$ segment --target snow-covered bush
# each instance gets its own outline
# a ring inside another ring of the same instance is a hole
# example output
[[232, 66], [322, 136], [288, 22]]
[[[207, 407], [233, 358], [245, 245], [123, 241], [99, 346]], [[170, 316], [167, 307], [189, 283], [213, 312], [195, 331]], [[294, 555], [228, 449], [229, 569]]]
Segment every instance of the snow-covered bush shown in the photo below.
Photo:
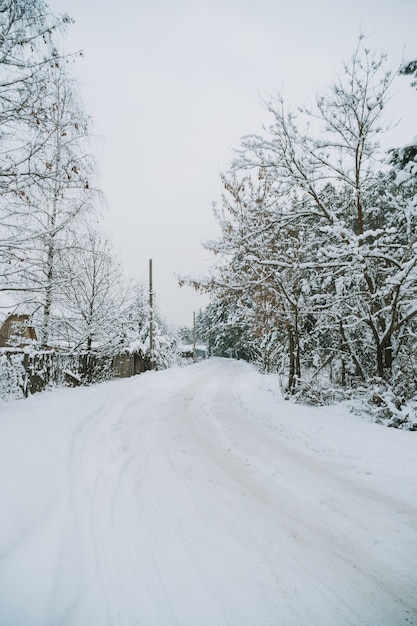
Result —
[[23, 365], [24, 352], [17, 352], [2, 350], [0, 353], [0, 399], [16, 399], [24, 396], [24, 391], [25, 371]]
[[364, 392], [356, 398], [352, 405], [355, 412], [362, 413], [370, 415], [373, 421], [392, 427], [413, 431], [417, 430], [417, 400], [400, 398], [396, 393], [394, 389], [381, 379], [375, 378]]

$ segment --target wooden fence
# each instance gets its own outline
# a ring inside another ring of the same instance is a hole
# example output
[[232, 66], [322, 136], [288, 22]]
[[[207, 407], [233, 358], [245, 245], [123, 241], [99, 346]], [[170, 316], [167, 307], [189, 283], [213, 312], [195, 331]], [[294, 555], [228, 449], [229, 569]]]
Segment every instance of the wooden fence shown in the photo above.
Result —
[[27, 396], [43, 390], [49, 386], [73, 386], [89, 384], [106, 380], [129, 377], [143, 372], [149, 369], [149, 361], [139, 353], [124, 353], [113, 356], [104, 356], [91, 353], [73, 355], [53, 351], [31, 352], [7, 349], [0, 351], [0, 398]]

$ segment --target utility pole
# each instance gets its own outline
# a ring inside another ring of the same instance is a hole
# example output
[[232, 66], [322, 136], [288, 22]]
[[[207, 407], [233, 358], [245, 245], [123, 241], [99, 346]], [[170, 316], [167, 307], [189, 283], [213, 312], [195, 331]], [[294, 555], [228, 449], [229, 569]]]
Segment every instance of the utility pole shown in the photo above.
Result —
[[195, 325], [196, 319], [195, 312], [193, 312], [193, 360], [196, 361], [196, 329]]
[[149, 348], [150, 364], [150, 368], [152, 371], [154, 367], [153, 350], [153, 289], [152, 266], [152, 259], [149, 259]]

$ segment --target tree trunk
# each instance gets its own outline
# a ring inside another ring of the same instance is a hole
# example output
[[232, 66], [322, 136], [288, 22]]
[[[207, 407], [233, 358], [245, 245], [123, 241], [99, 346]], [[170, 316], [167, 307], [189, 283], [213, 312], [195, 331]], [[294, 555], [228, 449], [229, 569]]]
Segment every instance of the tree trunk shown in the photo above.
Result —
[[45, 290], [45, 300], [43, 310], [43, 320], [41, 336], [41, 347], [44, 348], [48, 347], [50, 326], [50, 319], [52, 303], [52, 294], [54, 274], [54, 242], [52, 237], [48, 246], [46, 267], [47, 271]]
[[[343, 346], [343, 350], [350, 354], [355, 365], [357, 375], [361, 377], [364, 381], [366, 378], [363, 369], [359, 361], [351, 347], [347, 339], [342, 320], [339, 320], [339, 329], [341, 337], [341, 346]], [[343, 369], [345, 364], [343, 360]], [[345, 376], [345, 371], [342, 375]]]
[[288, 387], [287, 391], [292, 394], [294, 393], [297, 378], [296, 375], [296, 358], [294, 336], [291, 328], [289, 325], [288, 330], [289, 352], [289, 372]]

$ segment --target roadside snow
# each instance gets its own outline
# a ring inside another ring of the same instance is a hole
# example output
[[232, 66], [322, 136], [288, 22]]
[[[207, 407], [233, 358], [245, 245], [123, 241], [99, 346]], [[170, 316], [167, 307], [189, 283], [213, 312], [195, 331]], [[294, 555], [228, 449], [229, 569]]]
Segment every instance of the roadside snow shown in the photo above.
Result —
[[417, 625], [417, 433], [394, 430], [366, 422], [340, 408], [305, 408], [281, 400], [273, 377], [260, 375], [244, 362], [212, 359], [198, 364], [85, 388], [57, 390], [0, 406], [0, 623], [9, 626], [116, 626], [262, 626]]

